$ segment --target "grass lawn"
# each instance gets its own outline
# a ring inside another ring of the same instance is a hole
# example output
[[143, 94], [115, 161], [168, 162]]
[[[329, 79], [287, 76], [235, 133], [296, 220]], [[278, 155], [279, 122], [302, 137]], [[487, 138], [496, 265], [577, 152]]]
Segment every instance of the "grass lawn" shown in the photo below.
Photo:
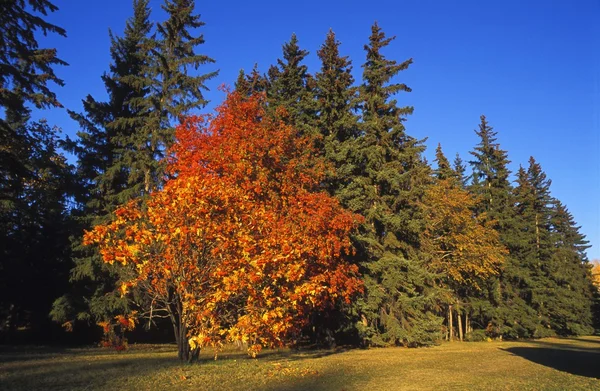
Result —
[[202, 355], [200, 363], [184, 364], [177, 362], [175, 345], [133, 345], [125, 353], [98, 348], [61, 349], [34, 347], [0, 347], [0, 390], [91, 390], [96, 389], [119, 390], [323, 390], [358, 390], [365, 391], [386, 390], [600, 390], [600, 336], [573, 339], [558, 339], [550, 338], [536, 341], [514, 342], [449, 343], [431, 348], [412, 349], [400, 348], [295, 351], [287, 350], [264, 351], [258, 359], [249, 359], [245, 353], [233, 349], [224, 351], [215, 362], [209, 353]]

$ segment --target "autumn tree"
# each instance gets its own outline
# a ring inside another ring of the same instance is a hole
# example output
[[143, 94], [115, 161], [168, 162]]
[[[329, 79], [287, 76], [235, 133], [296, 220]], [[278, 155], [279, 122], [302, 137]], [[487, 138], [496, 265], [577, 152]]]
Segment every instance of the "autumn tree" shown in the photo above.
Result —
[[594, 285], [598, 288], [596, 289], [600, 289], [600, 260], [596, 259], [591, 261], [591, 266], [592, 266], [591, 270], [592, 274], [592, 278]]
[[131, 277], [120, 282], [124, 295], [132, 287], [140, 287], [150, 300], [151, 305], [142, 315], [165, 314], [172, 320], [181, 359], [190, 359], [198, 348], [211, 346], [217, 349], [226, 341], [241, 341], [249, 344], [249, 353], [255, 356], [262, 346], [280, 346], [290, 342], [306, 322], [311, 311], [328, 307], [340, 300], [347, 301], [362, 288], [356, 267], [343, 261], [342, 255], [351, 251], [349, 234], [360, 218], [342, 209], [337, 201], [319, 189], [324, 169], [323, 161], [314, 158], [311, 138], [298, 138], [295, 129], [266, 115], [263, 97], [242, 98], [238, 93], [231, 93], [214, 118], [191, 117], [177, 128], [177, 140], [172, 149], [168, 168], [172, 178], [144, 204], [135, 201], [116, 211], [116, 218], [108, 224], [98, 226], [86, 235], [86, 242], [98, 244], [105, 262], [117, 262], [129, 271]]
[[452, 340], [454, 323], [453, 316], [455, 310], [459, 337], [463, 341], [464, 333], [471, 331], [469, 299], [486, 288], [487, 280], [492, 276], [497, 276], [501, 270], [507, 251], [500, 243], [498, 234], [486, 220], [485, 215], [474, 216], [472, 212], [477, 203], [477, 199], [459, 186], [459, 180], [451, 176], [447, 179], [441, 179], [428, 188], [423, 199], [423, 210], [426, 226], [423, 235], [423, 248], [429, 256], [428, 267], [438, 275], [439, 284], [450, 291], [440, 297], [442, 303], [448, 304], [447, 320], [449, 339]]

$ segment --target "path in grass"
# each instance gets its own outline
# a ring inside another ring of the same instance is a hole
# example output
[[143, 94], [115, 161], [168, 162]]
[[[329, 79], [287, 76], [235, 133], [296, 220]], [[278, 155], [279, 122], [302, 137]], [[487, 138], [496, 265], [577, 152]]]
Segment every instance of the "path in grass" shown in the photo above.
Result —
[[548, 339], [526, 342], [453, 343], [431, 348], [414, 349], [394, 348], [359, 350], [267, 351], [257, 360], [250, 359], [242, 352], [227, 349], [216, 362], [206, 354], [199, 364], [182, 364], [177, 361], [175, 347], [170, 345], [134, 346], [126, 352], [115, 352], [98, 348], [61, 350], [40, 348], [0, 347], [0, 390], [86, 390], [95, 389], [118, 390], [165, 390], [169, 389], [222, 390], [362, 390], [502, 390], [600, 390], [600, 337], [586, 337], [575, 339]]

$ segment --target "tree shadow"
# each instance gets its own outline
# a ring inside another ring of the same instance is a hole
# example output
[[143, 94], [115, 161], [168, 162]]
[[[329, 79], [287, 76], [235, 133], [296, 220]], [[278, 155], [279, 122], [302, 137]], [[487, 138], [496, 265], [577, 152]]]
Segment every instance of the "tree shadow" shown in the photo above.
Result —
[[526, 359], [532, 362], [575, 375], [593, 378], [600, 379], [600, 349], [591, 349], [581, 348], [573, 349], [542, 347], [511, 347], [503, 350]]
[[[78, 389], [87, 389], [91, 383], [96, 387], [104, 388], [108, 386], [110, 380], [121, 377], [127, 377], [129, 373], [143, 374], [165, 368], [178, 368], [180, 364], [175, 357], [157, 357], [151, 358], [129, 357], [118, 357], [118, 359], [107, 360], [108, 354], [93, 361], [71, 361], [63, 363], [54, 361], [42, 362], [32, 362], [28, 360], [20, 360], [7, 367], [3, 382], [7, 389], [43, 389], [47, 390]], [[23, 376], [22, 372], [26, 372], [27, 376]]]
[[[283, 361], [290, 362], [321, 358], [354, 350], [354, 348], [345, 346], [330, 349], [314, 348], [310, 348], [294, 349], [290, 350], [286, 349], [266, 349], [260, 352], [257, 358], [252, 358], [247, 354], [245, 350], [226, 350], [218, 354], [218, 360], [243, 359], [265, 361]], [[214, 356], [208, 348], [206, 351], [201, 352], [200, 356], [196, 362], [201, 363], [210, 362], [214, 360]]]

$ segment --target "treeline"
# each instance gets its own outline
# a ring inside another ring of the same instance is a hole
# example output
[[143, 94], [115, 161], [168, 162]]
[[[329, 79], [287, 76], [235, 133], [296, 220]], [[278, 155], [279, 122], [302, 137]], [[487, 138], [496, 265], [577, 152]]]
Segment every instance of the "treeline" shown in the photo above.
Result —
[[[358, 267], [364, 289], [350, 304], [339, 300], [334, 307], [310, 312], [302, 335], [316, 342], [344, 341], [369, 345], [427, 346], [443, 339], [529, 338], [592, 333], [598, 297], [585, 251], [589, 247], [568, 209], [550, 193], [550, 181], [533, 157], [513, 176], [508, 167], [508, 153], [499, 144], [496, 132], [482, 115], [476, 133], [480, 140], [464, 161], [458, 154], [452, 164], [438, 145], [433, 166], [424, 159], [425, 142], [407, 134], [404, 123], [414, 108], [398, 104], [412, 89], [398, 80], [413, 60], [399, 61], [386, 57], [387, 46], [397, 44], [375, 23], [367, 40], [361, 80], [352, 78], [352, 63], [331, 30], [317, 52], [322, 67], [311, 74], [303, 61], [309, 53], [301, 48], [295, 34], [283, 47], [282, 57], [263, 74], [256, 67], [247, 74], [242, 70], [235, 84], [235, 93], [250, 100], [262, 95], [262, 115], [294, 129], [297, 138], [310, 138], [316, 160], [328, 162], [328, 168], [318, 187], [363, 220], [350, 236], [354, 250], [345, 254], [345, 262]], [[90, 95], [83, 100], [84, 112], [69, 112], [80, 128], [75, 140], [60, 140], [56, 131], [46, 123], [31, 121], [31, 108], [60, 107], [47, 81], [63, 84], [53, 73], [53, 65], [65, 65], [52, 49], [39, 49], [34, 32], [65, 32], [35, 16], [56, 10], [47, 0], [15, 0], [0, 4], [0, 31], [4, 37], [0, 97], [5, 116], [1, 120], [0, 188], [2, 223], [0, 290], [1, 331], [9, 342], [22, 330], [36, 331], [45, 337], [53, 327], [47, 317], [69, 330], [99, 324], [113, 337], [124, 315], [147, 314], [153, 303], [141, 286], [123, 289], [123, 282], [131, 280], [132, 269], [105, 262], [97, 246], [83, 246], [83, 231], [114, 222], [116, 210], [132, 200], [146, 203], [178, 174], [165, 170], [175, 139], [175, 123], [205, 105], [206, 83], [218, 74], [209, 66], [214, 60], [197, 52], [204, 39], [195, 32], [204, 24], [195, 12], [193, 0], [165, 0], [166, 21], [152, 24], [147, 0], [136, 0], [122, 36], [111, 35], [111, 65], [102, 78], [109, 99], [101, 102]], [[145, 326], [171, 327], [162, 320], [170, 314], [151, 311]], [[69, 165], [59, 147], [77, 156], [76, 166]]]

